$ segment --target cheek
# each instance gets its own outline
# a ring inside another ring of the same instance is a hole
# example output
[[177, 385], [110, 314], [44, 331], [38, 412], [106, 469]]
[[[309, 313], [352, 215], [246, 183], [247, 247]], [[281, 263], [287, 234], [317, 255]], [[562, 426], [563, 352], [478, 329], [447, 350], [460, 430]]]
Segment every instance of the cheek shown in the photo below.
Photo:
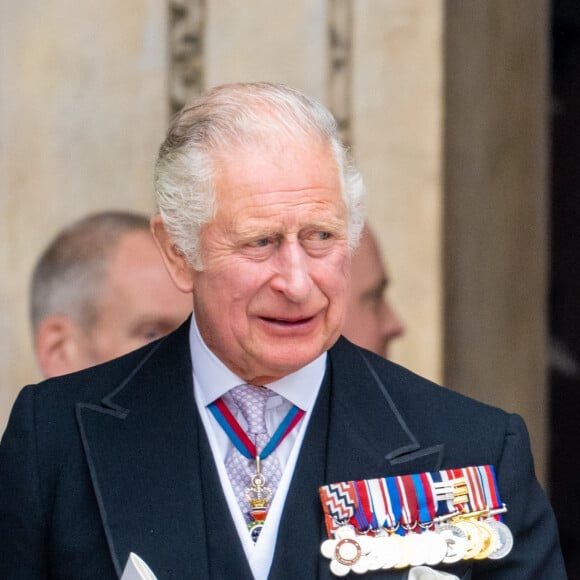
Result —
[[326, 280], [326, 286], [324, 290], [331, 303], [331, 306], [334, 310], [339, 311], [341, 318], [345, 318], [348, 305], [348, 300], [349, 296], [348, 291], [348, 286], [343, 277], [335, 275]]
[[348, 292], [350, 282], [349, 278], [348, 257], [342, 254], [338, 254], [331, 259], [326, 260], [319, 263], [315, 263], [311, 269], [311, 276], [318, 286], [327, 289], [329, 293], [338, 296], [346, 296]]
[[205, 271], [198, 274], [197, 282], [194, 288], [194, 307], [206, 313], [212, 313], [212, 317], [217, 318], [222, 323], [233, 317], [238, 317], [245, 311], [248, 304], [258, 292], [264, 278], [264, 268], [253, 268], [243, 267], [234, 262], [228, 267], [210, 272]]
[[227, 292], [223, 299], [232, 304], [237, 310], [247, 304], [260, 295], [260, 291], [268, 286], [268, 282], [272, 277], [272, 270], [267, 264], [255, 263], [249, 263], [251, 264], [239, 265], [233, 267], [223, 274], [224, 277], [227, 282]]

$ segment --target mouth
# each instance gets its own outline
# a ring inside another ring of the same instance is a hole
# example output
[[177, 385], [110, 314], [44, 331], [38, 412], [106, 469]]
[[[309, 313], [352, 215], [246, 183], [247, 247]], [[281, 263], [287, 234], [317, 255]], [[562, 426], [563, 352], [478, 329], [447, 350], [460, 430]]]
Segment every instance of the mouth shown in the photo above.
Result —
[[289, 319], [287, 318], [282, 318], [260, 317], [260, 319], [269, 325], [277, 326], [277, 327], [290, 329], [297, 328], [302, 328], [308, 326], [315, 318], [315, 316], [311, 316], [309, 317], [305, 317]]

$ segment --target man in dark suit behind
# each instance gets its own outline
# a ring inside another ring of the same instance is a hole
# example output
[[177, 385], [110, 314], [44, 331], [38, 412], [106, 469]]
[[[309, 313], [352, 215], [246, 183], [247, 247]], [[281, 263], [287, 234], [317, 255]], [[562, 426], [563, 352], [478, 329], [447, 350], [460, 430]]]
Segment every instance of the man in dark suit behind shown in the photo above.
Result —
[[[513, 550], [500, 559], [464, 557], [458, 561], [432, 563], [421, 578], [442, 577], [495, 580], [565, 578], [553, 512], [535, 476], [526, 429], [521, 419], [437, 386], [341, 338], [348, 284], [349, 260], [363, 226], [362, 183], [338, 139], [333, 118], [324, 107], [289, 87], [259, 83], [217, 87], [177, 115], [161, 148], [156, 167], [157, 214], [151, 228], [176, 287], [193, 295], [194, 316], [173, 334], [114, 361], [22, 389], [0, 446], [0, 578], [7, 580], [119, 578], [132, 551], [146, 561], [159, 579], [297, 579], [332, 578], [329, 562], [319, 548], [328, 535], [317, 490], [325, 484], [492, 465], [507, 509], [504, 520], [514, 537]], [[363, 558], [362, 535], [333, 551], [333, 569], [342, 575]], [[414, 578], [401, 554], [397, 566], [369, 572], [370, 578]], [[384, 508], [379, 523], [357, 526], [372, 537], [384, 523]]]

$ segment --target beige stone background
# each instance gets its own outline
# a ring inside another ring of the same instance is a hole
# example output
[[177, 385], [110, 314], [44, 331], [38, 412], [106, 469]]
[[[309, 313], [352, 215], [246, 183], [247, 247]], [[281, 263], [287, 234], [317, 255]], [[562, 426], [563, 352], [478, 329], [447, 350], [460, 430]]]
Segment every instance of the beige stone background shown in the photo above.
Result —
[[[369, 218], [379, 236], [393, 276], [392, 298], [407, 325], [407, 334], [393, 349], [394, 360], [431, 379], [522, 414], [530, 427], [539, 475], [544, 480], [546, 443], [546, 208], [547, 0], [368, 0], [297, 0], [283, 3], [266, 0], [175, 0], [171, 3], [202, 12], [194, 14], [202, 30], [201, 84], [207, 86], [231, 80], [271, 80], [292, 83], [331, 105], [328, 21], [346, 13], [348, 75], [341, 78], [353, 147], [369, 191]], [[0, 433], [3, 429], [12, 403], [20, 387], [39, 378], [32, 354], [27, 315], [28, 281], [33, 263], [45, 243], [65, 223], [97, 208], [120, 207], [151, 211], [151, 166], [166, 126], [172, 73], [169, 64], [169, 10], [163, 0], [24, 0], [0, 3], [0, 309]]]

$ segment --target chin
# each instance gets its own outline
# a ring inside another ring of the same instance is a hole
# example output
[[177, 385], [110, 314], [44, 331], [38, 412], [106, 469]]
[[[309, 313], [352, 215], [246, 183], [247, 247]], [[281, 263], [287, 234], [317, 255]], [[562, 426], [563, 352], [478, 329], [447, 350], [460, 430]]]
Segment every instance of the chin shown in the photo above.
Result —
[[292, 345], [291, 347], [279, 351], [269, 358], [265, 366], [271, 369], [275, 374], [280, 376], [280, 378], [296, 371], [305, 366], [317, 358], [326, 349], [322, 348], [314, 349], [315, 348], [301, 349], [299, 345]]

